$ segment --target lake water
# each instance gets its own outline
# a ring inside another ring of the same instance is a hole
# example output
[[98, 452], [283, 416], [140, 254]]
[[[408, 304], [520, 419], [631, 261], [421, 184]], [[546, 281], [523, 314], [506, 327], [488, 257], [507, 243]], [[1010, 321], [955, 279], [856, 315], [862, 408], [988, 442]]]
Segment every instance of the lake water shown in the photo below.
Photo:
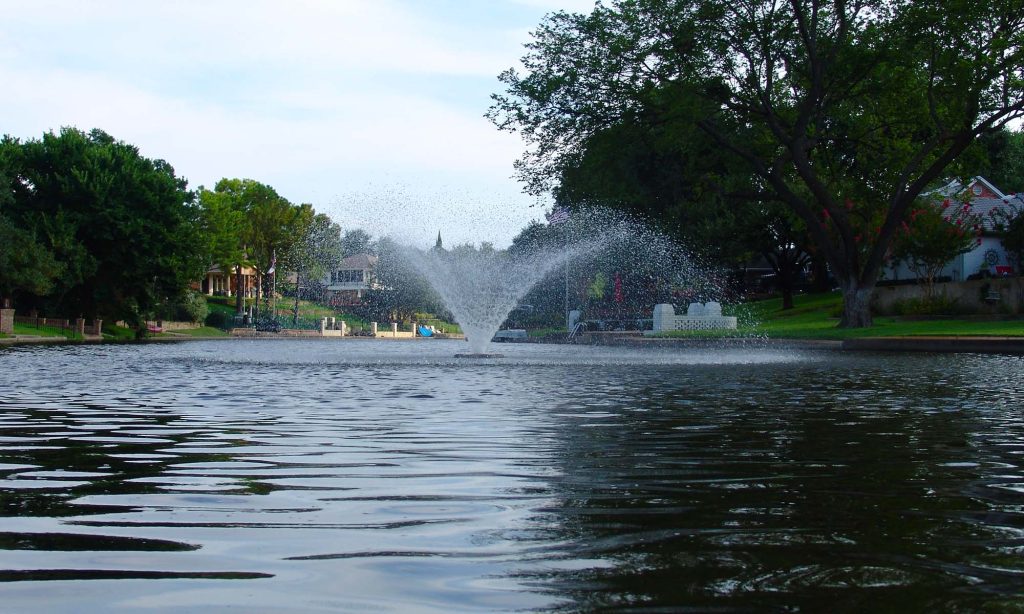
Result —
[[1024, 360], [1014, 357], [963, 355], [871, 355], [768, 350], [764, 348], [657, 351], [569, 346], [495, 345], [507, 357], [482, 361], [452, 359], [466, 344], [446, 341], [390, 342], [355, 339], [9, 348], [0, 353], [0, 611], [215, 611], [235, 607], [244, 612], [380, 611], [384, 612], [660, 610], [1020, 610], [1024, 605]]

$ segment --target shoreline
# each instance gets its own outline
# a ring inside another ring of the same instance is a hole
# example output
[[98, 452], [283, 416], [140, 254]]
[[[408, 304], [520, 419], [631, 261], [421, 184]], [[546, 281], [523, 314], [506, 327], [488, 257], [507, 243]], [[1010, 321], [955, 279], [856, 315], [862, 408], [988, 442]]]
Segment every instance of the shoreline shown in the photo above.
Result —
[[[837, 351], [851, 352], [940, 353], [963, 353], [1024, 355], [1024, 337], [992, 337], [963, 335], [947, 336], [919, 336], [865, 337], [841, 340], [827, 339], [797, 339], [758, 337], [740, 338], [659, 338], [619, 334], [584, 340], [580, 345], [598, 345], [692, 349], [731, 346], [744, 346], [756, 349]], [[97, 338], [72, 340], [62, 337], [20, 336], [0, 338], [0, 347], [36, 345], [128, 344], [195, 342], [199, 341], [306, 340], [329, 340], [370, 339], [387, 342], [413, 340], [400, 338], [355, 336], [345, 337], [300, 336], [261, 333], [251, 335], [154, 337], [143, 339], [110, 340]], [[565, 341], [529, 340], [518, 343], [567, 344]], [[429, 338], [415, 338], [429, 343]]]
[[1024, 337], [952, 335], [948, 336], [919, 336], [861, 337], [842, 340], [828, 339], [799, 339], [758, 337], [746, 338], [658, 338], [634, 336], [602, 339], [591, 344], [636, 347], [673, 347], [690, 348], [736, 346], [762, 347], [774, 349], [843, 351], [848, 352], [967, 353], [1024, 355]]

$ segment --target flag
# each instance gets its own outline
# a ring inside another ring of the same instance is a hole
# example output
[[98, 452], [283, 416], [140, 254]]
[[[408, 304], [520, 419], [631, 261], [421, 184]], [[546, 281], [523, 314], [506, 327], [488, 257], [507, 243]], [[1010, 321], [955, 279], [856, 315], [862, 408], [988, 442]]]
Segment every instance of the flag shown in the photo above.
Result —
[[276, 267], [276, 250], [272, 253], [272, 257], [270, 262], [270, 266], [267, 271], [266, 275], [273, 275], [275, 271]]
[[570, 217], [570, 212], [566, 207], [556, 206], [551, 213], [547, 214], [546, 217], [549, 225], [557, 225], [568, 221]]

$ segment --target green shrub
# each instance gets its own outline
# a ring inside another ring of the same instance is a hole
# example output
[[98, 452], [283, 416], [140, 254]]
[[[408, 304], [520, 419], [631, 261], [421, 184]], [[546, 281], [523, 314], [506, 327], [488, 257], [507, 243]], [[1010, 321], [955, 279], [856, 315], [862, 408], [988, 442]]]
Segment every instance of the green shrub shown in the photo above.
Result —
[[190, 322], [203, 322], [208, 313], [207, 301], [205, 295], [194, 291], [187, 291], [176, 299], [163, 305], [157, 309], [155, 315], [156, 319], [164, 320]]
[[236, 297], [222, 296], [211, 296], [207, 295], [205, 300], [210, 303], [228, 306], [234, 308], [236, 301]]
[[930, 297], [913, 298], [897, 301], [893, 305], [893, 314], [901, 316], [918, 316], [951, 315], [956, 314], [961, 311], [956, 300], [943, 295], [937, 295]]
[[226, 330], [232, 327], [234, 318], [232, 314], [220, 310], [216, 311], [213, 311], [207, 315], [204, 322], [206, 326], [213, 327]]
[[208, 306], [204, 295], [198, 292], [189, 291], [178, 304], [177, 316], [185, 316], [179, 321], [203, 322], [208, 314]]
[[115, 340], [128, 340], [136, 338], [136, 330], [131, 328], [114, 325], [114, 324], [105, 323], [102, 327], [102, 333], [107, 336]]

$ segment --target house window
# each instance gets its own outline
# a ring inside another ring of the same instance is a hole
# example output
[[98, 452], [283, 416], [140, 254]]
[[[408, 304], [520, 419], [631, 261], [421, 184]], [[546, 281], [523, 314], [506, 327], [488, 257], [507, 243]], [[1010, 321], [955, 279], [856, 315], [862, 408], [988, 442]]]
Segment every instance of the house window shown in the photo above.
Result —
[[364, 280], [364, 270], [340, 270], [332, 273], [332, 283], [362, 283]]

